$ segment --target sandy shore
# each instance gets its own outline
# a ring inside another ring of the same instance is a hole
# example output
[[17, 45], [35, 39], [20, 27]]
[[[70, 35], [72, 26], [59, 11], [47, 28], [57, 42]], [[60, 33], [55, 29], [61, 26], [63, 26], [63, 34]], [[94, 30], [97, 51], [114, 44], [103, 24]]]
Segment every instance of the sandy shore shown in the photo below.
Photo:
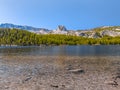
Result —
[[106, 56], [91, 57], [93, 56], [85, 57], [87, 56], [83, 57], [73, 56], [75, 57], [69, 56], [5, 56], [0, 58], [0, 90], [120, 90], [120, 57], [118, 56], [110, 56], [104, 57]]

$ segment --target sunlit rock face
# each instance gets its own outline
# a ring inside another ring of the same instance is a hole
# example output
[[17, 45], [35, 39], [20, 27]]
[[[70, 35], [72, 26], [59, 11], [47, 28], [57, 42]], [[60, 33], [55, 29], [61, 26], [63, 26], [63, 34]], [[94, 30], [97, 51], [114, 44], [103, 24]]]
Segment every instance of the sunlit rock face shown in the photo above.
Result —
[[63, 34], [67, 35], [68, 33], [68, 32], [65, 26], [59, 25], [57, 29], [52, 31], [52, 34]]
[[116, 31], [104, 30], [106, 31], [102, 31], [101, 34], [101, 36], [105, 36], [105, 35], [114, 37], [119, 36], [120, 36], [120, 32]]
[[66, 27], [61, 25], [59, 25], [56, 31], [67, 31]]
[[40, 34], [49, 34], [50, 32], [50, 30], [46, 29], [42, 29], [37, 32], [35, 33]]

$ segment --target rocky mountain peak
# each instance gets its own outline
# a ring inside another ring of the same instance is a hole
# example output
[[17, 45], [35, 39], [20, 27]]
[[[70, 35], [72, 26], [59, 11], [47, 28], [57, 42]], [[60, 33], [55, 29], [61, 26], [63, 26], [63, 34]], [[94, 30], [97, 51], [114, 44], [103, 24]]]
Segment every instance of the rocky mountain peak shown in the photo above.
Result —
[[62, 25], [59, 25], [57, 29], [57, 31], [67, 31], [66, 27]]

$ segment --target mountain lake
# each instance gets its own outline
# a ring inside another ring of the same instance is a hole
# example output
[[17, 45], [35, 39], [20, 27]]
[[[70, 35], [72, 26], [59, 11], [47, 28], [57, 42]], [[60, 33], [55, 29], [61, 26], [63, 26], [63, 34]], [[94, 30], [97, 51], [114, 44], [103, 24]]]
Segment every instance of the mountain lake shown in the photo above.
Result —
[[0, 90], [120, 90], [120, 46], [118, 45], [83, 45], [79, 46], [10, 46], [1, 46], [0, 49]]

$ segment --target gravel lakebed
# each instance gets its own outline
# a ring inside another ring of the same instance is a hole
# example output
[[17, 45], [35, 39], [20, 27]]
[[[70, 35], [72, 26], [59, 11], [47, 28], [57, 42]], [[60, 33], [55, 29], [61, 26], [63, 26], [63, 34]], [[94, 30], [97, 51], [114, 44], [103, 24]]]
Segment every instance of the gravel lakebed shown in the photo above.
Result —
[[26, 55], [21, 56], [17, 55], [16, 56], [12, 56], [6, 55], [8, 56], [1, 56], [0, 59], [0, 90], [120, 90], [120, 56], [95, 56], [97, 57], [91, 56], [34, 56]]

